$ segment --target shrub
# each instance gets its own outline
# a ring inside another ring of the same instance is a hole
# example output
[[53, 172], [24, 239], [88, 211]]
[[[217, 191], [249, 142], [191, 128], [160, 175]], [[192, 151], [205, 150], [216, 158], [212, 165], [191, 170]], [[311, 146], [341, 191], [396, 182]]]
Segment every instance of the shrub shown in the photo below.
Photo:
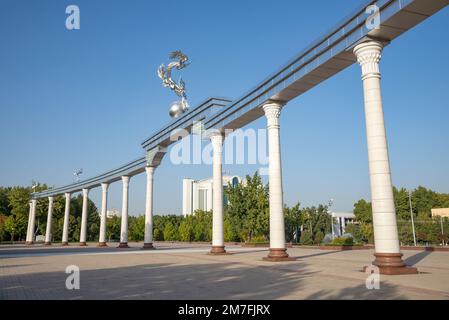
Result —
[[266, 237], [262, 235], [256, 235], [258, 236], [253, 236], [251, 240], [248, 242], [253, 243], [266, 243], [267, 241]]
[[330, 245], [339, 246], [352, 246], [354, 243], [353, 238], [349, 237], [337, 237], [333, 239], [333, 240], [330, 244]]

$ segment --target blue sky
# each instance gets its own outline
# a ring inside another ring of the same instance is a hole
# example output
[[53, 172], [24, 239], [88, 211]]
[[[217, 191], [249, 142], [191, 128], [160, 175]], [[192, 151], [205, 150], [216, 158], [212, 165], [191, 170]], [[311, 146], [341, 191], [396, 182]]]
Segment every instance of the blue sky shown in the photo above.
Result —
[[[359, 4], [356, 0], [334, 1], [329, 0], [227, 1], [32, 1], [0, 0], [0, 148], [0, 186], [28, 185], [34, 180], [57, 186], [71, 183], [73, 169], [84, 168], [84, 179], [138, 158], [143, 154], [140, 144], [146, 137], [169, 121], [168, 106], [175, 97], [161, 85], [155, 69], [166, 61], [168, 52], [180, 49], [189, 55], [193, 63], [181, 73], [187, 84], [190, 104], [195, 105], [210, 96], [239, 97], [332, 27]], [[394, 185], [409, 187], [423, 185], [441, 192], [449, 192], [449, 131], [447, 125], [449, 117], [449, 38], [449, 9], [447, 8], [397, 39], [385, 49], [381, 64], [384, 107]], [[360, 67], [354, 65], [288, 104], [281, 117], [281, 130], [285, 201], [289, 206], [299, 201], [304, 205], [323, 203], [335, 198], [335, 210], [350, 211], [358, 198], [369, 198], [369, 183]], [[211, 167], [205, 165], [175, 166], [165, 160], [155, 175], [155, 214], [180, 213], [182, 202], [182, 177], [205, 178], [211, 175]], [[130, 214], [144, 213], [145, 175], [130, 179]], [[78, 5], [81, 12], [81, 30], [69, 31], [65, 28], [65, 7], [70, 4]], [[121, 182], [110, 186], [109, 208], [121, 208]], [[225, 171], [241, 175], [254, 172], [259, 166], [225, 166]], [[91, 191], [91, 197], [99, 206], [100, 192], [100, 188]], [[265, 119], [259, 119], [247, 127], [264, 128]]]

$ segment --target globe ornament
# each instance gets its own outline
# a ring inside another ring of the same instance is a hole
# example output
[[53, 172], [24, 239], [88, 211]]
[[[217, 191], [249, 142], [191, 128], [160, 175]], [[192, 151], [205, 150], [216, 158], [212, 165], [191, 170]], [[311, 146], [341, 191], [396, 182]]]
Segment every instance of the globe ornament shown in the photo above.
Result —
[[181, 115], [188, 110], [188, 105], [186, 100], [182, 100], [180, 101], [176, 101], [172, 103], [169, 109], [169, 113], [170, 117], [174, 118], [178, 118]]

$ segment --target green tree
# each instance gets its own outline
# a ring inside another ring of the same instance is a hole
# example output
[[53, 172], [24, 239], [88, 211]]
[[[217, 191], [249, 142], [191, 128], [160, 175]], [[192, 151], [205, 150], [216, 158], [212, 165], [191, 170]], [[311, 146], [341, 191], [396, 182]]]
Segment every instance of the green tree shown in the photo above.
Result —
[[192, 241], [193, 237], [193, 221], [191, 221], [195, 218], [191, 216], [188, 216], [187, 218], [182, 221], [179, 227], [179, 237], [181, 241], [185, 241], [189, 242]]
[[193, 215], [193, 221], [192, 219], [193, 224], [192, 228], [193, 232], [193, 239], [196, 241], [212, 241], [212, 212], [200, 210], [196, 210]]
[[11, 242], [12, 241], [14, 241], [15, 236], [18, 235], [25, 233], [25, 229], [27, 228], [27, 221], [25, 221], [24, 217], [20, 215], [16, 217], [15, 215], [10, 215], [6, 220], [4, 224], [5, 230], [9, 233]]
[[303, 222], [303, 216], [302, 212], [300, 208], [300, 204], [299, 201], [296, 205], [290, 208], [286, 206], [284, 207], [285, 225], [286, 242], [294, 241], [298, 242], [299, 238], [299, 233], [300, 227]]
[[353, 212], [355, 216], [357, 221], [363, 223], [372, 223], [372, 208], [371, 203], [366, 201], [362, 199], [358, 201], [358, 202], [354, 204], [354, 208]]
[[106, 234], [108, 241], [119, 241], [120, 239], [121, 224], [120, 217], [116, 216], [112, 216], [111, 218], [107, 218], [107, 229]]
[[0, 214], [2, 214], [8, 216], [10, 215], [10, 212], [11, 208], [9, 204], [8, 193], [10, 192], [11, 188], [6, 188], [0, 187]]
[[172, 222], [170, 221], [168, 221], [165, 225], [163, 234], [164, 236], [164, 240], [167, 241], [173, 241], [177, 240], [177, 233], [175, 228]]
[[402, 187], [399, 191], [395, 186], [393, 190], [395, 205], [396, 210], [397, 218], [401, 220], [409, 220], [411, 219], [410, 214], [409, 193], [407, 189], [403, 188]]
[[142, 241], [144, 240], [145, 226], [145, 216], [141, 215], [142, 216], [134, 217], [129, 217], [132, 219], [128, 222], [130, 223], [129, 230], [129, 235], [131, 240], [136, 241]]
[[7, 233], [5, 226], [6, 221], [8, 218], [8, 216], [1, 214], [0, 215], [0, 241], [2, 241], [6, 240], [7, 234]]
[[226, 208], [225, 215], [229, 225], [228, 233], [232, 237], [238, 233], [240, 240], [251, 241], [253, 237], [261, 237], [268, 238], [269, 230], [269, 214], [268, 191], [268, 186], [263, 184], [261, 178], [257, 172], [252, 177], [247, 175], [245, 184], [239, 183], [236, 185], [227, 184], [226, 193], [229, 203]]

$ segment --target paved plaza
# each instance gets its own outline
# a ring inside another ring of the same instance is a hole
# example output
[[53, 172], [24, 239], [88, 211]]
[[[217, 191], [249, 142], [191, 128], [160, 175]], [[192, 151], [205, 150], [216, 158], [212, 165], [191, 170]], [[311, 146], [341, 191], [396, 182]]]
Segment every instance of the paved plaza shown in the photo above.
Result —
[[[97, 248], [93, 243], [86, 247], [61, 247], [57, 245], [46, 247], [39, 245], [27, 247], [21, 245], [0, 247], [0, 299], [204, 299], [397, 299], [449, 299], [449, 252], [404, 251], [404, 258], [407, 264], [418, 267], [420, 275], [381, 276], [380, 290], [367, 290], [365, 282], [367, 275], [360, 271], [362, 266], [373, 260], [373, 250], [340, 251], [296, 248], [289, 249], [289, 254], [298, 260], [291, 262], [267, 262], [261, 260], [268, 253], [266, 248], [243, 248], [239, 246], [228, 246], [227, 250], [233, 255], [213, 256], [207, 254], [211, 246], [204, 244], [178, 244], [156, 243], [158, 249], [150, 251], [141, 250], [142, 243], [131, 243], [130, 249], [117, 249], [113, 243], [107, 248]], [[67, 290], [65, 284], [68, 275], [64, 272], [69, 264], [80, 267], [80, 290]]]

